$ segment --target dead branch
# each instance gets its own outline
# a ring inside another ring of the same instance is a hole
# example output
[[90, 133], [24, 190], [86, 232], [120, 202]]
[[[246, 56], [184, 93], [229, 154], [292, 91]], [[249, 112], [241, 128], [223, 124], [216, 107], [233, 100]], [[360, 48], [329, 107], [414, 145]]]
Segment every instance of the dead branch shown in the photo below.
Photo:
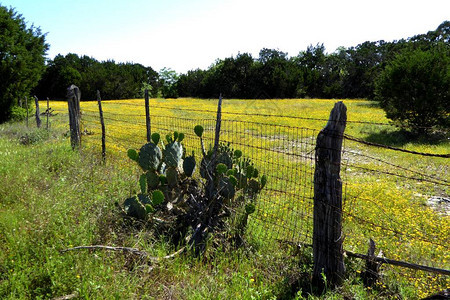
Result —
[[60, 253], [64, 253], [70, 251], [81, 250], [85, 249], [92, 250], [100, 250], [117, 251], [127, 253], [138, 256], [153, 262], [158, 262], [165, 259], [171, 259], [185, 251], [185, 247], [184, 247], [173, 253], [169, 255], [161, 257], [157, 257], [151, 256], [146, 252], [142, 250], [136, 248], [124, 247], [117, 247], [101, 245], [93, 245], [89, 246], [79, 246], [71, 248], [60, 250]]
[[74, 292], [74, 293], [67, 295], [59, 297], [53, 298], [53, 300], [68, 300], [76, 298], [79, 296], [78, 292]]

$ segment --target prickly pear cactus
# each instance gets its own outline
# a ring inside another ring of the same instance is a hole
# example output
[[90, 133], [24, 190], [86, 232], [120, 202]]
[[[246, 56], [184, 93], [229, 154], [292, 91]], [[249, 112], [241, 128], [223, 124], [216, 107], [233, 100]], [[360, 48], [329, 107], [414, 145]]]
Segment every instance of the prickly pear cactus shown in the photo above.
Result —
[[178, 172], [176, 168], [175, 167], [171, 167], [166, 170], [166, 175], [168, 184], [170, 187], [174, 187], [177, 185], [178, 181]]
[[183, 148], [181, 143], [175, 141], [167, 144], [164, 150], [164, 162], [170, 167], [181, 167], [182, 164]]
[[194, 127], [194, 131], [197, 136], [201, 138], [204, 130], [202, 126], [200, 125], [198, 125]]
[[160, 182], [160, 179], [158, 175], [155, 171], [150, 171], [146, 174], [147, 184], [150, 190], [153, 190], [157, 188]]
[[226, 153], [220, 153], [217, 158], [216, 163], [219, 164], [224, 164], [227, 168], [228, 169], [232, 169], [233, 165], [232, 159], [229, 154], [225, 152]]
[[128, 149], [127, 154], [129, 158], [137, 162], [138, 162], [139, 156], [139, 155], [135, 149]]
[[152, 141], [155, 145], [159, 145], [158, 144], [160, 140], [160, 134], [158, 133], [154, 133], [151, 135], [151, 139]]
[[148, 170], [157, 170], [162, 158], [162, 153], [159, 147], [152, 143], [148, 143], [141, 147], [139, 154], [139, 164], [143, 170], [147, 171]]
[[152, 205], [156, 206], [164, 202], [164, 194], [159, 190], [154, 190], [152, 194]]
[[136, 218], [141, 220], [145, 220], [147, 218], [147, 214], [145, 206], [140, 202], [136, 196], [129, 198], [125, 200], [123, 205], [125, 211], [128, 216]]
[[228, 177], [224, 177], [220, 179], [218, 186], [218, 190], [220, 195], [226, 199], [230, 199], [234, 197], [236, 192], [234, 186], [231, 181]]
[[196, 161], [193, 152], [192, 156], [189, 156], [184, 159], [183, 164], [183, 170], [186, 176], [191, 177], [195, 170], [196, 165]]

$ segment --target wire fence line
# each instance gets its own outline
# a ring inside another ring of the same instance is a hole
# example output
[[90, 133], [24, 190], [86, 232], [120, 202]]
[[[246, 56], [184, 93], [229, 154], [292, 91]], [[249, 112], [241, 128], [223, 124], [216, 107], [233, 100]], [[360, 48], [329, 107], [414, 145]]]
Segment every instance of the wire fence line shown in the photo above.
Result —
[[[432, 217], [438, 228], [444, 230], [439, 234], [439, 230], [431, 231], [414, 222], [414, 218], [420, 218], [420, 212], [416, 212], [408, 223], [392, 213], [393, 207], [382, 202], [392, 196], [392, 202], [401, 201], [420, 201], [428, 218], [430, 207], [425, 198], [441, 197], [445, 199], [449, 199], [448, 162], [448, 155], [432, 155], [371, 143], [344, 133], [344, 143], [341, 166], [344, 205], [342, 211], [344, 221], [343, 230], [345, 238], [344, 248], [365, 253], [368, 237], [374, 237], [382, 250], [394, 242], [397, 244], [389, 248], [388, 254], [396, 258], [405, 258], [416, 263], [433, 260], [441, 267], [449, 269], [448, 262], [445, 257], [424, 258], [416, 254], [418, 247], [438, 247], [446, 251], [450, 250], [449, 230], [444, 224], [446, 222], [445, 209], [443, 217], [436, 213]], [[309, 128], [252, 121], [252, 114], [222, 112], [229, 117], [222, 119], [221, 141], [242, 152], [255, 163], [261, 174], [268, 174], [269, 184], [261, 193], [256, 211], [249, 225], [250, 230], [256, 235], [266, 240], [284, 240], [294, 243], [312, 244], [313, 234], [314, 173], [316, 138], [321, 128]], [[152, 132], [159, 132], [163, 136], [174, 131], [183, 132], [186, 136], [184, 142], [187, 151], [194, 151], [198, 159], [201, 152], [198, 139], [193, 132], [194, 126], [200, 124], [205, 128], [204, 137], [206, 145], [213, 144], [215, 124], [215, 111], [198, 109], [192, 110], [160, 106], [151, 110], [151, 124]], [[124, 152], [129, 148], [138, 148], [146, 142], [145, 125], [145, 114], [127, 112], [126, 106], [145, 108], [142, 104], [122, 103], [114, 103], [121, 111], [109, 109], [108, 102], [105, 102], [103, 111], [106, 124], [107, 147], [111, 152], [118, 151]], [[402, 152], [419, 160], [423, 157], [442, 161], [443, 170], [439, 173], [434, 170], [426, 171], [411, 165], [404, 166], [388, 157], [379, 157], [371, 152], [373, 147]], [[92, 130], [92, 135], [86, 136], [85, 143], [92, 145], [99, 145], [99, 124], [98, 112], [91, 108], [82, 110], [82, 121], [87, 131]], [[397, 189], [397, 194], [388, 195], [375, 187], [378, 183], [383, 186]], [[372, 122], [346, 121], [349, 123], [385, 126], [390, 124]], [[176, 111], [199, 113], [197, 117], [177, 115]], [[286, 116], [258, 114], [268, 118], [286, 118]], [[298, 117], [298, 119], [329, 121], [325, 119]]]

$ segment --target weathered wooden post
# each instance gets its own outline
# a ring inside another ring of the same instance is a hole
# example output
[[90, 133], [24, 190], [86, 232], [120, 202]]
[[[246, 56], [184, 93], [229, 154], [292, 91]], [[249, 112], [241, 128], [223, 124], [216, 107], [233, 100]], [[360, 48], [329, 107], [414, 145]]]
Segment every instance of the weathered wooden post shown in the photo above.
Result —
[[106, 160], [106, 153], [105, 134], [105, 126], [104, 122], [102, 106], [101, 101], [101, 97], [100, 92], [101, 91], [97, 90], [97, 98], [99, 109], [100, 118], [102, 133], [102, 159], [104, 163]]
[[[326, 286], [331, 287], [335, 287], [341, 284], [345, 269], [343, 259], [342, 212], [342, 183], [340, 179], [340, 172], [341, 154], [343, 135], [346, 125], [346, 106], [341, 101], [336, 103], [330, 114], [329, 120], [327, 124], [320, 132], [317, 138], [316, 145], [315, 162], [314, 187], [314, 207], [313, 250], [314, 265], [313, 274], [313, 285], [322, 290]], [[325, 276], [326, 282], [323, 281]]]
[[42, 124], [40, 117], [39, 101], [37, 97], [38, 96], [34, 96], [36, 109], [35, 113], [37, 128], [40, 128], [41, 126], [41, 122]]
[[151, 124], [150, 120], [149, 103], [149, 98], [148, 89], [145, 89], [145, 104], [146, 122], [146, 128], [147, 142], [150, 142], [151, 140]]
[[375, 255], [375, 251], [376, 247], [375, 243], [371, 238], [369, 241], [369, 247], [367, 255], [368, 259], [366, 260], [365, 271], [361, 274], [362, 276], [364, 286], [369, 287], [370, 287], [374, 286], [377, 281], [379, 280], [380, 276], [379, 272], [380, 270], [381, 264], [375, 260], [376, 256]]
[[48, 131], [49, 128], [49, 116], [50, 112], [49, 103], [49, 99], [47, 96], [47, 111], [46, 109], [47, 122], [46, 127]]
[[80, 103], [81, 93], [78, 87], [73, 84], [67, 88], [67, 95], [69, 115], [70, 132], [71, 140], [71, 145], [73, 149], [79, 148], [81, 141], [80, 116]]

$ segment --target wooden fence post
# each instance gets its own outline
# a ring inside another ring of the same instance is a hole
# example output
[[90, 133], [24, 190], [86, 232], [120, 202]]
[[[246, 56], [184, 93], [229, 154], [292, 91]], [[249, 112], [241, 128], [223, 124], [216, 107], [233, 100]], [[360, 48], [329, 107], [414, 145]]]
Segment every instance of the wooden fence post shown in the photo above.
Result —
[[151, 125], [150, 121], [149, 104], [149, 100], [148, 89], [145, 89], [145, 104], [146, 122], [146, 126], [147, 142], [150, 142], [151, 140]]
[[106, 160], [106, 153], [105, 134], [105, 126], [104, 122], [102, 106], [101, 101], [101, 97], [100, 92], [101, 91], [97, 90], [97, 98], [99, 109], [100, 118], [102, 133], [102, 159], [104, 163]]
[[34, 96], [36, 109], [35, 113], [37, 128], [40, 128], [41, 126], [41, 122], [42, 124], [40, 117], [39, 101], [37, 97], [38, 96]]
[[49, 99], [47, 96], [47, 111], [46, 109], [47, 122], [46, 127], [48, 131], [49, 128], [49, 116], [50, 112], [49, 103]]
[[313, 250], [314, 265], [313, 274], [313, 285], [322, 290], [327, 286], [331, 288], [341, 285], [345, 269], [343, 259], [342, 215], [342, 184], [339, 173], [340, 173], [341, 153], [343, 137], [347, 118], [346, 113], [347, 109], [342, 101], [336, 103], [330, 114], [329, 120], [327, 124], [320, 132], [317, 138], [316, 144], [315, 163], [314, 186], [314, 207]]
[[67, 88], [67, 95], [69, 115], [70, 132], [71, 140], [71, 145], [73, 149], [79, 148], [81, 141], [80, 116], [80, 103], [81, 93], [78, 87], [73, 84]]

